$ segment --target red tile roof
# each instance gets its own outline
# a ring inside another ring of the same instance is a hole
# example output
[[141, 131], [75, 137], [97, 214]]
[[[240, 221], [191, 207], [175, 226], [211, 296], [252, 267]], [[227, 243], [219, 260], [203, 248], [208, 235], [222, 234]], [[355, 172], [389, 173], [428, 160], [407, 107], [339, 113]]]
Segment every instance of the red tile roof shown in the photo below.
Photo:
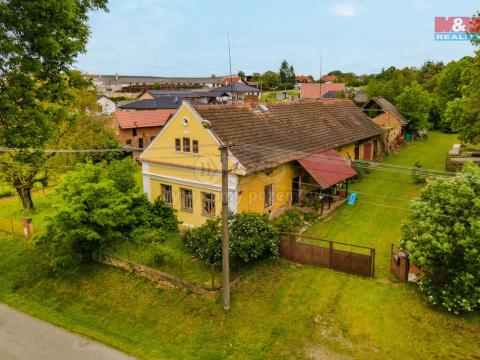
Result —
[[330, 150], [314, 155], [302, 158], [298, 160], [304, 169], [324, 188], [328, 188], [338, 183], [356, 175], [356, 171], [351, 167], [339, 156], [335, 150]]
[[302, 83], [300, 89], [300, 98], [307, 99], [318, 99], [324, 97], [325, 94], [330, 91], [337, 92], [344, 92], [346, 89], [344, 83]]
[[177, 109], [158, 109], [156, 110], [130, 111], [118, 112], [114, 113], [115, 117], [119, 124], [120, 128], [125, 129], [149, 127], [163, 126], [170, 117]]
[[226, 85], [230, 84], [231, 82], [236, 83], [238, 83], [243, 82], [242, 78], [238, 76], [231, 76], [233, 77], [228, 76], [223, 78], [222, 78], [219, 83], [219, 84], [223, 86]]
[[296, 75], [295, 80], [302, 83], [308, 83], [313, 82], [313, 81], [310, 76], [309, 76], [299, 75], [301, 76], [297, 76]]
[[350, 100], [307, 100], [298, 102], [278, 103], [273, 103], [262, 109], [240, 104], [195, 106], [196, 110], [203, 119], [210, 122], [212, 131], [225, 143], [231, 142], [235, 145], [230, 150], [249, 173], [269, 168], [304, 157], [308, 154], [314, 154], [351, 143], [383, 134], [382, 128], [377, 125], [359, 108]]
[[321, 81], [322, 80], [326, 82], [332, 82], [336, 81], [337, 77], [333, 75], [325, 75], [321, 77]]

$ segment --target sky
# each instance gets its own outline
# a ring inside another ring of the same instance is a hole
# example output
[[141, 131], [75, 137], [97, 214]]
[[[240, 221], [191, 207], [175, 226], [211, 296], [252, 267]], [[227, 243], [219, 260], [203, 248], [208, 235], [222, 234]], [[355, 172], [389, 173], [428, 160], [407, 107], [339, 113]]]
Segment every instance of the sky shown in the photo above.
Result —
[[474, 47], [467, 41], [434, 41], [434, 16], [471, 16], [480, 9], [480, 1], [473, 0], [290, 0], [109, 0], [109, 12], [91, 12], [89, 22], [91, 33], [86, 53], [79, 56], [76, 67], [85, 72], [95, 74], [170, 76], [204, 76], [229, 74], [228, 36], [231, 44], [232, 74], [241, 70], [247, 73], [277, 70], [283, 58], [294, 66], [296, 74], [312, 75], [317, 78], [321, 68], [323, 75], [333, 70], [352, 71], [358, 74], [376, 73], [387, 67], [420, 66], [427, 59], [446, 62], [473, 54]]

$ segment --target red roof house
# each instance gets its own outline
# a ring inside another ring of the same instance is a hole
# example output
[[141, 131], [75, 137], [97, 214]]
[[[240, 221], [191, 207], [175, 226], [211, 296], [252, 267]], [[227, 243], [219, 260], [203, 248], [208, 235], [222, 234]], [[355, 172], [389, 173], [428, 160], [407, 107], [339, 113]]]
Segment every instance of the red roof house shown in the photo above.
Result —
[[155, 110], [133, 111], [114, 112], [115, 119], [118, 124], [118, 137], [121, 145], [134, 152], [134, 157], [138, 157], [143, 150], [145, 148], [151, 143], [167, 121], [176, 110], [177, 109], [159, 109]]
[[345, 92], [346, 88], [344, 83], [302, 83], [300, 87], [300, 99], [317, 99], [324, 98], [328, 92]]

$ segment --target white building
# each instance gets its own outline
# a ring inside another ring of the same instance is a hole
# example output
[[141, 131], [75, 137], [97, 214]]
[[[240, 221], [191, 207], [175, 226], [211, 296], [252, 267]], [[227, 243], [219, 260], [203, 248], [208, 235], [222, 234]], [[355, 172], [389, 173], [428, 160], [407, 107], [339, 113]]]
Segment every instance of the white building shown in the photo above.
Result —
[[104, 115], [110, 115], [114, 112], [116, 111], [116, 103], [112, 100], [106, 96], [102, 95], [98, 97], [96, 102], [100, 105], [101, 109], [101, 114]]

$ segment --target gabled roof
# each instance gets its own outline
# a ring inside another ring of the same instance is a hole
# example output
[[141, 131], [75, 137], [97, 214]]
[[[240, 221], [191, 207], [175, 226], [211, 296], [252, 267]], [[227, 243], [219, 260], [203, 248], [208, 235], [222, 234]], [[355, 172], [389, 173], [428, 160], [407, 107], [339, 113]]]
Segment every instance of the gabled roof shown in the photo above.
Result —
[[230, 150], [248, 172], [252, 172], [262, 170], [304, 157], [309, 154], [317, 154], [321, 152], [382, 134], [383, 130], [368, 117], [351, 100], [309, 100], [298, 102], [269, 104], [267, 108], [256, 109], [251, 106], [243, 104], [215, 105], [195, 106], [194, 108], [203, 119], [210, 122], [212, 131], [224, 142], [231, 142], [235, 145]]
[[261, 92], [262, 90], [247, 85], [243, 83], [234, 83], [227, 85], [217, 88], [210, 90], [212, 92], [226, 92], [230, 93], [243, 92]]
[[114, 112], [114, 115], [117, 121], [120, 128], [125, 129], [149, 127], [163, 126], [170, 117], [176, 110], [170, 109], [161, 109], [159, 110], [131, 111], [123, 112]]
[[336, 184], [354, 176], [358, 173], [353, 168], [347, 164], [345, 160], [340, 157], [335, 150], [329, 150], [324, 152], [302, 158], [298, 160], [304, 169], [324, 188], [328, 188], [335, 184]]
[[144, 99], [131, 102], [120, 106], [121, 109], [133, 109], [137, 110], [150, 109], [177, 109], [181, 104], [184, 97], [179, 95], [171, 96], [162, 96], [156, 97], [152, 99]]
[[[377, 104], [379, 108], [385, 111], [385, 112], [389, 112], [391, 113], [401, 121], [404, 125], [408, 125], [408, 119], [407, 119], [400, 113], [396, 107], [383, 97], [373, 97], [362, 107], [365, 109], [369, 109], [371, 108], [373, 104]], [[381, 114], [377, 114], [375, 115], [379, 115]]]
[[331, 91], [338, 92], [345, 92], [346, 88], [344, 83], [300, 83], [300, 99], [318, 99], [324, 97], [325, 94]]

